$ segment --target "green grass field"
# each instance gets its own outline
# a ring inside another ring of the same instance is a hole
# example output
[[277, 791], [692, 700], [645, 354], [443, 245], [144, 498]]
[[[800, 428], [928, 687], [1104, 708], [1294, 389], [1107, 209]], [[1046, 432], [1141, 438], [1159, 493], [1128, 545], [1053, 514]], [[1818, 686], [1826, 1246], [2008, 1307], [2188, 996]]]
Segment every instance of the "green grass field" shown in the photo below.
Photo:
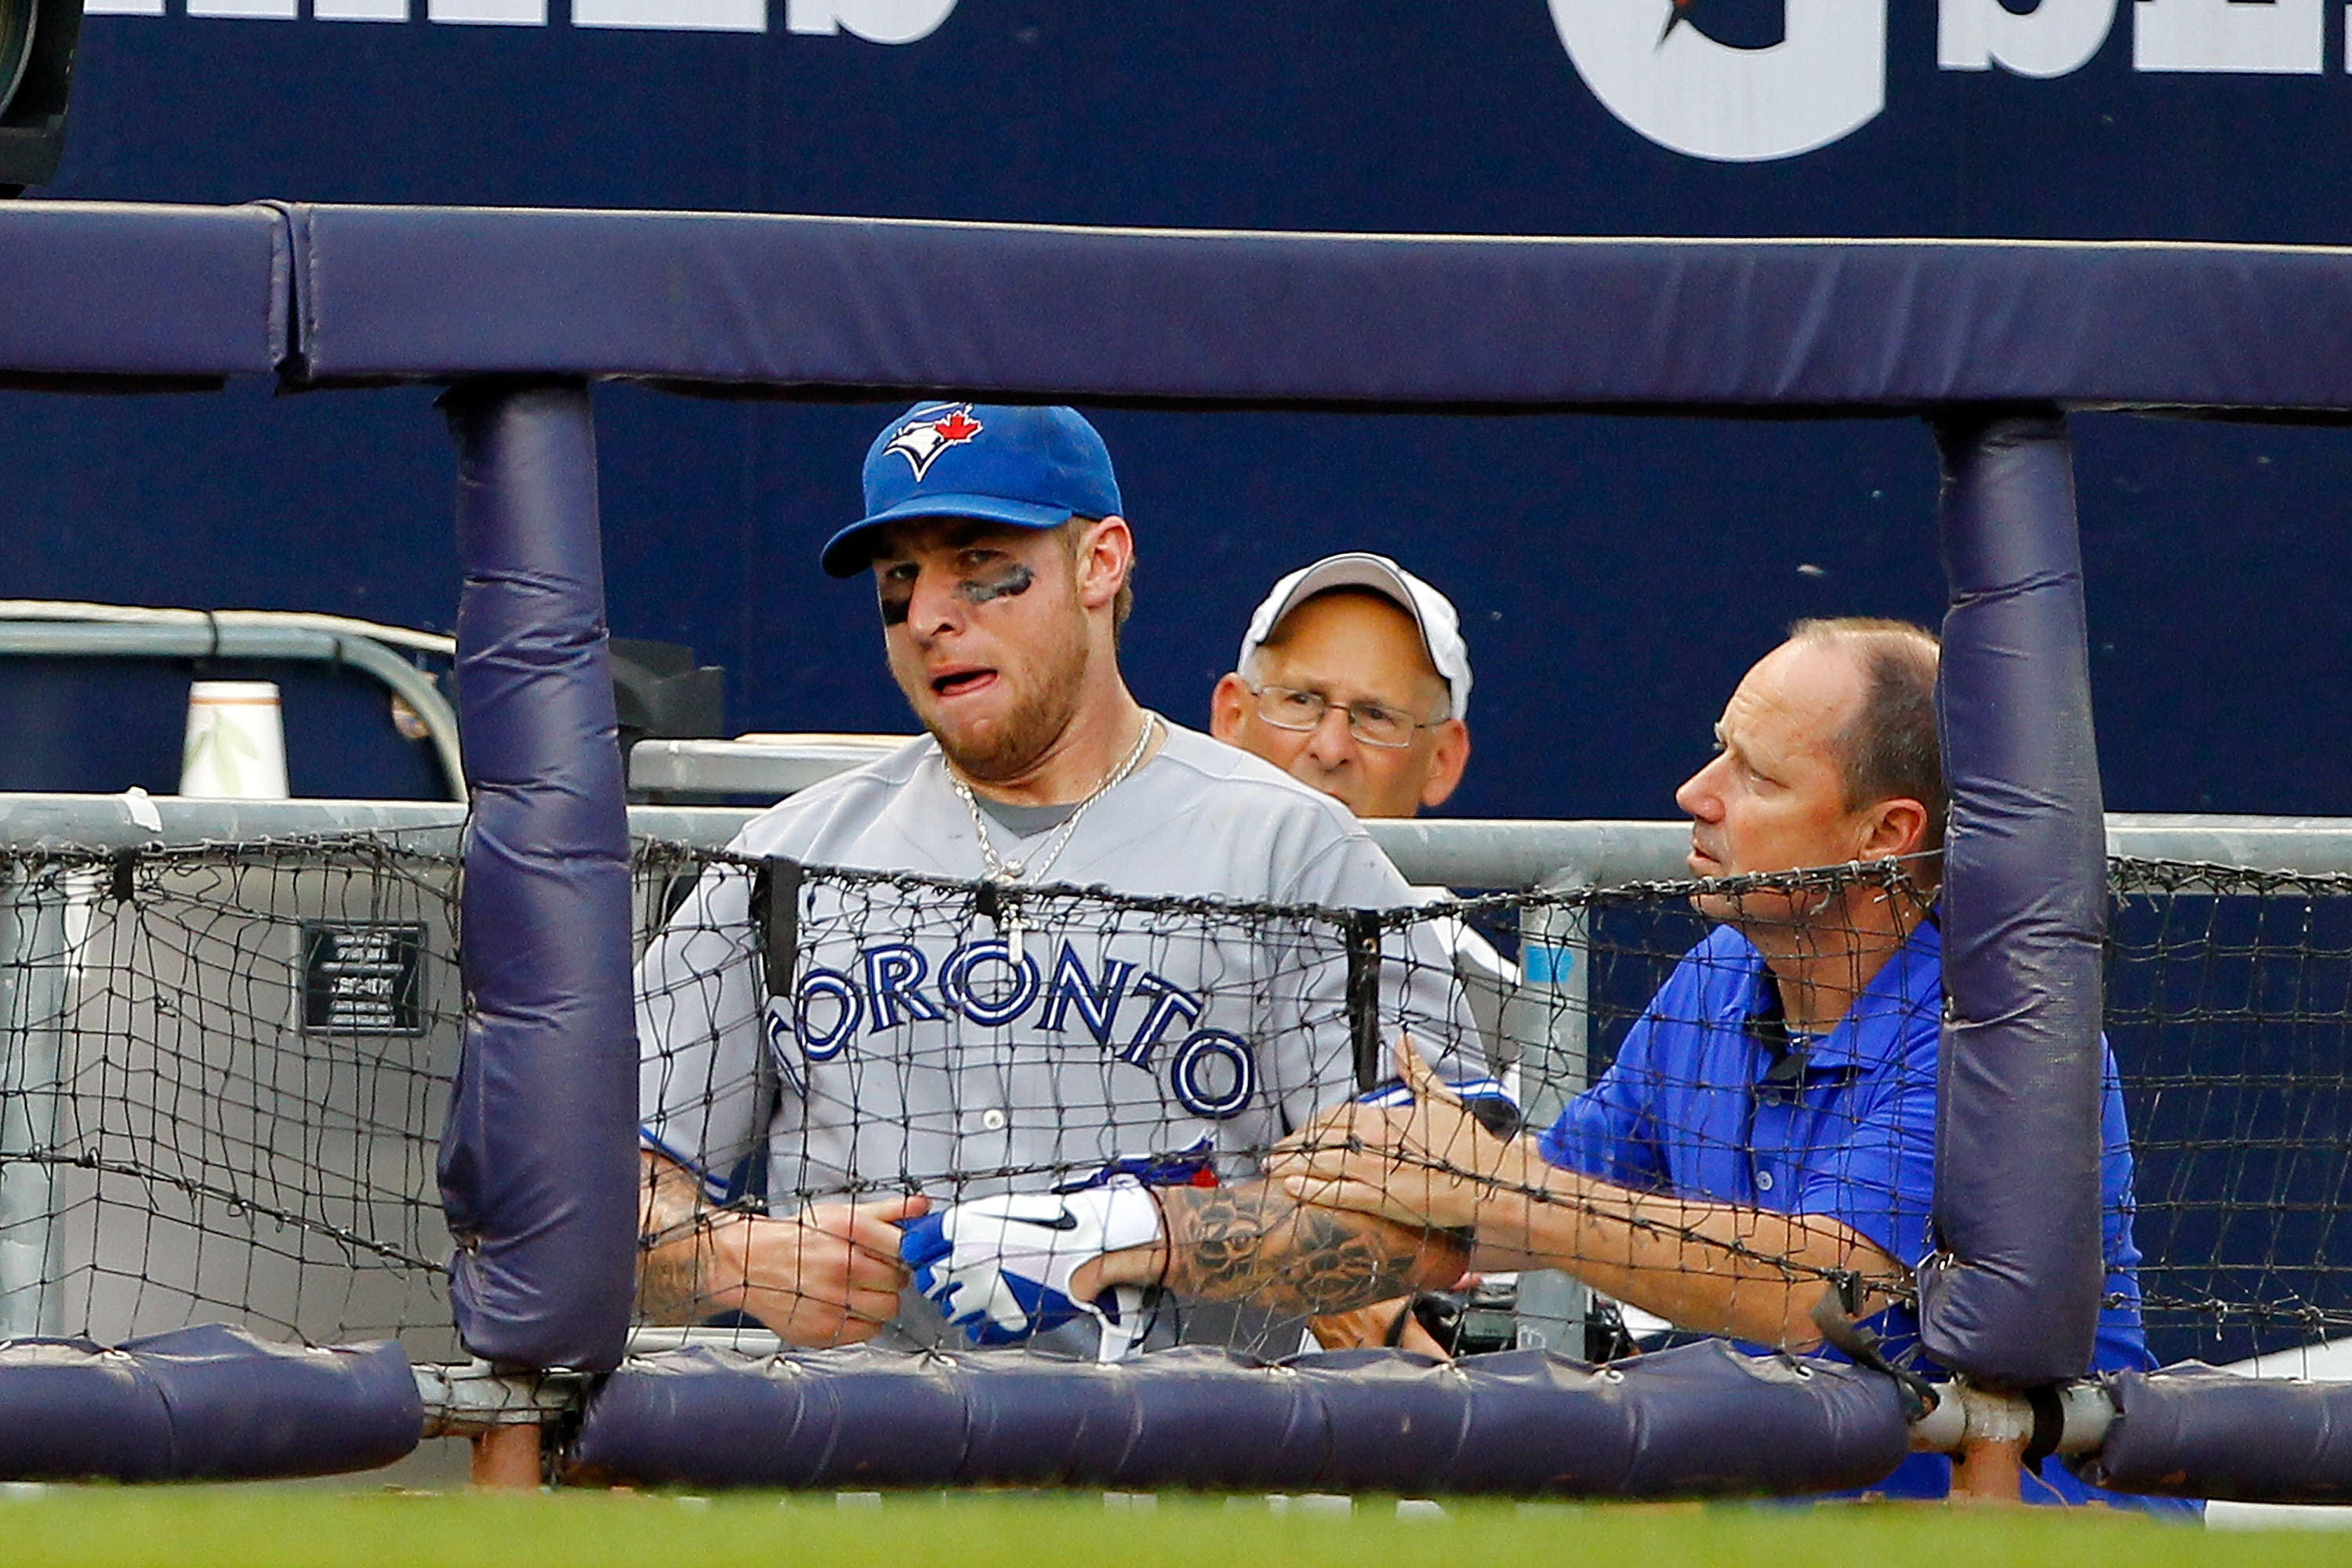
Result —
[[1147, 1509], [1108, 1506], [1102, 1496], [899, 1496], [847, 1507], [828, 1497], [684, 1497], [583, 1492], [527, 1497], [344, 1493], [257, 1488], [68, 1488], [18, 1492], [0, 1503], [0, 1563], [51, 1568], [124, 1568], [151, 1563], [189, 1568], [418, 1568], [425, 1564], [718, 1568], [784, 1563], [864, 1568], [1481, 1568], [1557, 1563], [1561, 1568], [1709, 1568], [1716, 1563], [1798, 1568], [1872, 1563], [1965, 1563], [1971, 1568], [2149, 1568], [2212, 1564], [2248, 1568], [2352, 1563], [2352, 1534], [2332, 1531], [2214, 1532], [2108, 1513], [1994, 1513], [1918, 1505], [1783, 1508], [1448, 1504], [1442, 1518], [1399, 1518], [1391, 1503], [1363, 1501], [1352, 1514], [1270, 1510], [1264, 1500], [1164, 1498]]

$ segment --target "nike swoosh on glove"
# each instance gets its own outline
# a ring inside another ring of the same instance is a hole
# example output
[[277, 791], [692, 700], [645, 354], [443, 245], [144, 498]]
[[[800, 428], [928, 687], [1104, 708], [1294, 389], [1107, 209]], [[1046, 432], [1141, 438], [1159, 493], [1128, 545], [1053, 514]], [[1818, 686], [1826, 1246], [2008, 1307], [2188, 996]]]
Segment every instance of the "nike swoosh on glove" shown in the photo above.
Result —
[[1014, 1343], [1087, 1315], [1122, 1328], [1117, 1306], [1072, 1300], [1070, 1279], [1079, 1268], [1103, 1254], [1153, 1244], [1162, 1235], [1159, 1205], [1140, 1180], [1122, 1173], [1097, 1186], [1072, 1192], [1006, 1194], [958, 1204], [906, 1223], [901, 1242], [901, 1259], [914, 1270], [915, 1284], [974, 1344]]

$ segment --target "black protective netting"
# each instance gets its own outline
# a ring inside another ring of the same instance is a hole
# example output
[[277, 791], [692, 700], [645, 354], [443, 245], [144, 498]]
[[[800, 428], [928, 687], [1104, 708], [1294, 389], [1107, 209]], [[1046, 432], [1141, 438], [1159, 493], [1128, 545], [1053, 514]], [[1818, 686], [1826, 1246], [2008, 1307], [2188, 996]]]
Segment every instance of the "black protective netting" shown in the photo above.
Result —
[[440, 1271], [447, 1247], [433, 1170], [459, 1013], [454, 943], [455, 862], [365, 836], [131, 852], [18, 850], [6, 857], [0, 970], [6, 1058], [0, 1065], [0, 1306], [9, 1331], [84, 1333], [107, 1342], [203, 1321], [225, 1320], [322, 1342], [400, 1334], [416, 1353], [446, 1355], [453, 1344]]
[[2107, 1032], [2123, 1069], [2137, 1173], [2140, 1273], [2152, 1348], [2166, 1362], [2195, 1356], [2216, 1363], [2352, 1334], [2352, 878], [2263, 874], [2160, 862], [2116, 861], [2107, 975]]
[[[1609, 1051], [1708, 923], [1690, 909], [1691, 884], [1486, 898], [1442, 907], [1360, 911], [974, 884], [680, 856], [640, 973], [640, 1028], [661, 1279], [646, 1310], [674, 1321], [738, 1309], [793, 1333], [832, 1327], [791, 1297], [738, 1289], [751, 1275], [824, 1277], [824, 1234], [843, 1235], [842, 1204], [919, 1190], [963, 1226], [1001, 1218], [1001, 1197], [1088, 1187], [1123, 1163], [1150, 1162], [1179, 1189], [1160, 1194], [1172, 1258], [1155, 1331], [1276, 1355], [1297, 1351], [1307, 1318], [1353, 1310], [1412, 1283], [1452, 1284], [1462, 1268], [1401, 1209], [1386, 1231], [1337, 1230], [1259, 1179], [1261, 1162], [1286, 1145], [1333, 1148], [1370, 1134], [1318, 1120], [1397, 1079], [1391, 1043], [1409, 1034], [1457, 1084], [1496, 1080], [1543, 1124], [1581, 1082], [1590, 1048]], [[1694, 1061], [1663, 1049], [1647, 1066], [1652, 1100], [1622, 1109], [1609, 1124], [1658, 1156], [1592, 1156], [1585, 1168], [1619, 1184], [1599, 1194], [1501, 1175], [1487, 1213], [1570, 1207], [1601, 1222], [1552, 1244], [1607, 1289], [1618, 1270], [1716, 1272], [1740, 1310], [1848, 1274], [1885, 1299], [1906, 1292], [1896, 1257], [1924, 1234], [1933, 1086], [1933, 975], [1890, 1002], [1870, 1072], [1827, 1062], [1774, 1081], [1753, 1160], [1726, 1110], [1759, 1068], [1743, 1061], [1724, 1093], [1709, 1097]], [[1718, 903], [1806, 921], [1822, 984], [1855, 977], [1838, 911], [1927, 907], [1899, 876], [1818, 874], [1716, 890]], [[1401, 1193], [1417, 1181], [1493, 1178], [1496, 1145], [1457, 1122], [1441, 1142], [1405, 1147], [1379, 1181]], [[1689, 961], [1682, 993], [1652, 1011], [1718, 1009], [1753, 988], [1738, 952], [1722, 942]], [[851, 1307], [846, 1333], [919, 1345], [940, 1336], [940, 1315], [910, 1298]], [[1784, 1204], [1826, 1180], [1835, 1172], [1854, 1222], [1843, 1232]], [[1695, 1179], [1734, 1206], [1636, 1199], [1622, 1189], [1678, 1186]], [[1927, 1018], [1928, 1051], [1904, 1053], [1896, 1017]], [[743, 1214], [799, 1218], [798, 1236], [744, 1226]], [[1780, 1215], [1738, 1211], [1779, 1176]], [[1810, 1048], [1783, 1030], [1767, 1054]], [[1687, 1107], [1690, 1126], [1657, 1125]]]
[[[656, 1215], [653, 1242], [706, 1247], [719, 1226], [921, 1189], [940, 1205], [1085, 1181], [1118, 1158], [1197, 1156], [1170, 1169], [1205, 1214], [1202, 1169], [1222, 1183], [1224, 1258], [1199, 1268], [1238, 1301], [1172, 1300], [1154, 1315], [1155, 1332], [1286, 1354], [1345, 1279], [1293, 1248], [1254, 1267], [1237, 1239], [1265, 1230], [1246, 1194], [1266, 1149], [1393, 1075], [1386, 1047], [1401, 1029], [1443, 1053], [1446, 1077], [1504, 1079], [1538, 1128], [1619, 1056], [1641, 1018], [1714, 1006], [1754, 977], [1678, 884], [1486, 897], [1444, 908], [1359, 912], [1145, 899], [774, 867], [651, 843], [638, 847], [646, 1116], [688, 1175], [685, 1211]], [[0, 1324], [8, 1332], [83, 1332], [107, 1341], [213, 1319], [320, 1342], [397, 1333], [421, 1356], [454, 1355], [440, 1270], [447, 1247], [432, 1170], [459, 1021], [454, 857], [366, 835], [124, 853], [47, 848], [7, 852], [0, 967]], [[2131, 1126], [2147, 1333], [2158, 1358], [2221, 1360], [2352, 1333], [2343, 1211], [2352, 1112], [2345, 1067], [2352, 995], [2352, 881], [2116, 862], [2108, 1021]], [[1799, 1032], [1761, 1041], [1744, 1119], [1631, 1131], [1718, 1174], [1744, 1161], [1752, 1202], [1834, 1145], [1846, 1190], [1882, 1197], [1890, 1252], [1924, 1219], [1893, 1174], [1917, 1125], [1859, 1092], [1933, 1096], [1917, 1068], [1868, 1071]], [[1506, 1186], [1496, 1201], [1607, 1210], [1592, 1268], [1632, 1265], [1630, 1233], [1666, 1243], [1681, 1268], [1803, 1285], [1834, 1274], [1799, 1230]], [[1828, 876], [1748, 890], [1792, 910], [1908, 893]], [[741, 1302], [652, 1294], [652, 1321], [739, 1321]], [[882, 1342], [924, 1342], [947, 1332], [928, 1303], [909, 1294]], [[1667, 1052], [1652, 1059], [1650, 1109], [1700, 1104]], [[1862, 1285], [1901, 1300], [1902, 1279], [1853, 1255]], [[1424, 1162], [1420, 1174], [1478, 1168], [1468, 1147]], [[1677, 970], [1698, 989], [1654, 1002]]]

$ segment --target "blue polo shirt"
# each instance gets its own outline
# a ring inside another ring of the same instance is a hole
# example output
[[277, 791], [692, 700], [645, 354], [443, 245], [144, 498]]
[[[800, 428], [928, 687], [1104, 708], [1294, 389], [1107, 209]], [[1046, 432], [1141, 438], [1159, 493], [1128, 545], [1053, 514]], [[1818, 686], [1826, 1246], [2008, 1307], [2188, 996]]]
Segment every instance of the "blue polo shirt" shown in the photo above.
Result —
[[[1685, 956], [1630, 1031], [1608, 1073], [1569, 1105], [1538, 1143], [1547, 1162], [1621, 1185], [1686, 1198], [1835, 1219], [1910, 1268], [1928, 1254], [1942, 990], [1939, 929], [1928, 921], [1884, 964], [1829, 1035], [1782, 1038], [1777, 991], [1760, 953], [1732, 928], [1719, 927]], [[2100, 1317], [2094, 1369], [2153, 1368], [2141, 1326], [2132, 1228], [2132, 1163], [2116, 1063], [2104, 1043], [2102, 1196], [2107, 1306]], [[1874, 1491], [1895, 1497], [1943, 1497], [1949, 1489], [1949, 1463], [1943, 1456], [1916, 1454]], [[1916, 1308], [1900, 1303], [1874, 1322], [1891, 1359], [1941, 1375], [1920, 1350]], [[2045, 1502], [2119, 1501], [2080, 1482], [2054, 1458], [2042, 1467]], [[2131, 1501], [2169, 1509], [2168, 1499]]]

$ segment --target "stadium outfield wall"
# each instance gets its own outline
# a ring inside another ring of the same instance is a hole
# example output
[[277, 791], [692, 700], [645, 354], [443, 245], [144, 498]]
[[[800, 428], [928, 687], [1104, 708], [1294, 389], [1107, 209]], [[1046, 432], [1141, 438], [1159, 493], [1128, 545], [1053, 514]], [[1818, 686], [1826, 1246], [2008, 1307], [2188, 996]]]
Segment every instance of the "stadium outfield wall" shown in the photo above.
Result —
[[[625, 899], [615, 890], [622, 812], [605, 658], [590, 381], [621, 376], [687, 392], [887, 397], [940, 391], [1190, 406], [1528, 409], [1928, 416], [1944, 450], [1943, 548], [1952, 591], [1941, 705], [1955, 809], [1946, 885], [1949, 992], [1934, 1215], [1945, 1241], [1922, 1289], [1925, 1338], [1940, 1361], [1988, 1388], [2043, 1389], [2085, 1365], [2099, 1287], [2096, 1092], [2105, 895], [2066, 409], [2126, 407], [2303, 419], [2352, 407], [2352, 251], [2197, 245], [1482, 239], [1106, 231], [812, 218], [263, 205], [214, 211], [37, 202], [0, 212], [0, 375], [35, 388], [176, 390], [273, 373], [288, 391], [445, 382], [461, 461], [460, 699], [478, 812], [467, 836], [468, 1038], [441, 1169], [459, 1243], [458, 1311], [468, 1345], [506, 1365], [603, 1373], [618, 1362], [625, 1332], [635, 1197], [624, 1142], [572, 1132], [633, 1125]], [[551, 992], [548, 932], [565, 951]]]

